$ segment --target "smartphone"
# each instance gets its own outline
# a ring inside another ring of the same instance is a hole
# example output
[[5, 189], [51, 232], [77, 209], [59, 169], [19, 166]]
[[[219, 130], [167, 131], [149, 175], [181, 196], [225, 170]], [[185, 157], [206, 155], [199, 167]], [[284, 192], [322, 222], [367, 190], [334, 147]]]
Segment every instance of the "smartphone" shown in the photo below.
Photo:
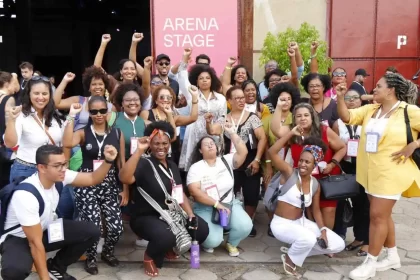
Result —
[[246, 176], [250, 177], [251, 175], [252, 177], [252, 170], [250, 167], [246, 169], [245, 172]]

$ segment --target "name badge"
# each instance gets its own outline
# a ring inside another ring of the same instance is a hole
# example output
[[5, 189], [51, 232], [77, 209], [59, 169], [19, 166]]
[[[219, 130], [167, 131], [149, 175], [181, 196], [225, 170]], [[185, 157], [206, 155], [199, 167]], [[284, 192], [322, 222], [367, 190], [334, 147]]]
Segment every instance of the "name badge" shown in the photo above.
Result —
[[233, 143], [231, 141], [230, 154], [236, 153], [236, 149]]
[[183, 204], [184, 202], [184, 197], [183, 186], [181, 185], [174, 185], [172, 189], [172, 198], [174, 198], [178, 203], [179, 204]]
[[353, 157], [357, 157], [359, 142], [359, 140], [351, 139], [349, 139], [347, 145], [347, 156]]
[[48, 242], [51, 243], [59, 242], [64, 240], [63, 220], [63, 219], [60, 218], [51, 222], [50, 223], [48, 227]]
[[311, 174], [312, 175], [319, 175], [319, 168], [317, 165], [313, 170]]
[[217, 188], [217, 185], [214, 185], [210, 186], [206, 188], [205, 189], [206, 192], [208, 196], [209, 196], [215, 200], [218, 201], [220, 200], [220, 197], [219, 192]]
[[134, 154], [134, 153], [137, 149], [138, 142], [137, 138], [138, 139], [137, 137], [131, 137], [130, 152], [131, 155]]
[[93, 171], [95, 171], [101, 166], [104, 161], [102, 160], [93, 160]]
[[369, 153], [375, 153], [378, 151], [379, 135], [378, 133], [371, 132], [367, 132], [366, 135], [366, 140], [365, 151]]

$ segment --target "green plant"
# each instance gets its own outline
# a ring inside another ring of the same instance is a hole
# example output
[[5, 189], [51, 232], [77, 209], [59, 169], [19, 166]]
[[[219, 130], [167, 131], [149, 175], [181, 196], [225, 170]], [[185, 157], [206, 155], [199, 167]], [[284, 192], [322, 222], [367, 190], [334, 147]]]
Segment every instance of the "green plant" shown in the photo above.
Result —
[[305, 22], [304, 22], [297, 31], [289, 27], [286, 31], [280, 32], [276, 35], [269, 32], [265, 38], [260, 59], [260, 65], [262, 66], [270, 60], [276, 60], [279, 64], [279, 68], [287, 72], [290, 72], [290, 59], [287, 53], [287, 50], [289, 42], [297, 42], [304, 62], [305, 69], [303, 75], [305, 75], [309, 72], [310, 48], [312, 41], [319, 41], [319, 46], [317, 50], [318, 72], [326, 74], [333, 63], [332, 59], [327, 56], [327, 42], [321, 39], [318, 30], [313, 26]]

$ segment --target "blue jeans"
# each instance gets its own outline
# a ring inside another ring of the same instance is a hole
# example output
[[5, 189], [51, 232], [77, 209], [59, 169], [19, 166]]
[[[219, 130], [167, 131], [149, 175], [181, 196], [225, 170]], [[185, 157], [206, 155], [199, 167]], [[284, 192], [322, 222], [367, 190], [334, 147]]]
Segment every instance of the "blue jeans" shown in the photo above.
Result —
[[11, 183], [13, 180], [14, 179], [22, 176], [27, 177], [31, 176], [32, 175], [36, 172], [37, 172], [36, 166], [30, 166], [22, 164], [16, 161], [15, 161], [11, 167], [10, 172], [10, 177], [9, 179]]
[[76, 220], [78, 216], [77, 208], [75, 206], [75, 201], [74, 188], [70, 185], [68, 185], [63, 188], [57, 208], [58, 212], [60, 215], [60, 217], [65, 219], [72, 220]]
[[[240, 201], [235, 199], [233, 203], [230, 222], [230, 230], [228, 238], [228, 243], [235, 247], [237, 247], [242, 240], [248, 237], [252, 229], [253, 225], [252, 221], [248, 214], [244, 210]], [[202, 245], [205, 248], [215, 248], [219, 246], [224, 240], [223, 235], [223, 227], [219, 225], [212, 223], [211, 219], [212, 215], [213, 207], [201, 204], [196, 202], [193, 207], [195, 214], [200, 217], [207, 222], [209, 229], [209, 234], [206, 240]]]

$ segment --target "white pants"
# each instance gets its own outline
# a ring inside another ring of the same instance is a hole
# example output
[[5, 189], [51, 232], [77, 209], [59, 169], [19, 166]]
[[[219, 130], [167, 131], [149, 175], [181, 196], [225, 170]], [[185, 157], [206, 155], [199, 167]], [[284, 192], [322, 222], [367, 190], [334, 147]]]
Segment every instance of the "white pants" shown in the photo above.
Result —
[[276, 215], [274, 215], [271, 225], [271, 229], [275, 237], [280, 241], [291, 245], [288, 251], [288, 255], [294, 264], [301, 267], [308, 256], [339, 253], [338, 252], [344, 251], [345, 243], [343, 239], [331, 230], [327, 229], [328, 249], [322, 249], [317, 243], [317, 238], [320, 237], [321, 233], [317, 225], [313, 222], [303, 217], [297, 220], [290, 220], [282, 218]]

